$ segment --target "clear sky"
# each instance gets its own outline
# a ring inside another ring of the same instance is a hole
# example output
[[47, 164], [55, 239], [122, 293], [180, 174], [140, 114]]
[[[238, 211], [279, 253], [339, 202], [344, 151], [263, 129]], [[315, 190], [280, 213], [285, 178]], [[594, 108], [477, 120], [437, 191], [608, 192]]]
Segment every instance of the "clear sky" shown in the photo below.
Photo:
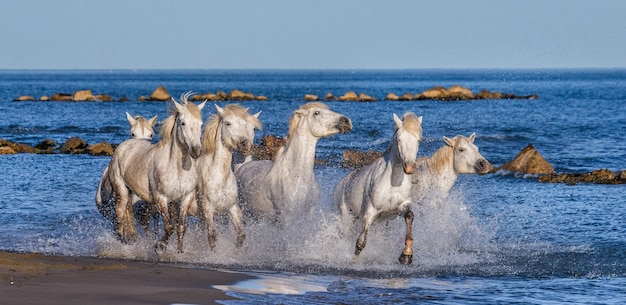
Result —
[[219, 1], [197, 0], [109, 0], [103, 1], [61, 0], [0, 0], [0, 69], [333, 69], [519, 68], [626, 68], [626, 1], [524, 0], [457, 1], [447, 0], [420, 1], [414, 0], [357, 1], [327, 0], [279, 0]]

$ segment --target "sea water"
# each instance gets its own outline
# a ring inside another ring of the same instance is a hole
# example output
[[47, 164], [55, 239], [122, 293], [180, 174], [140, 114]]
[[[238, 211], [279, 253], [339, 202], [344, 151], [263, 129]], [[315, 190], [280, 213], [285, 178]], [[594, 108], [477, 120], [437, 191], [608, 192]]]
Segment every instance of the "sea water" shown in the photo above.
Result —
[[[280, 230], [269, 224], [248, 222], [246, 226], [247, 238], [242, 249], [235, 248], [236, 233], [225, 218], [218, 221], [218, 243], [215, 253], [209, 250], [206, 232], [198, 219], [190, 219], [184, 254], [177, 253], [174, 241], [163, 254], [154, 252], [154, 240], [143, 238], [133, 245], [122, 245], [115, 237], [110, 223], [97, 212], [94, 199], [99, 176], [111, 157], [21, 154], [0, 156], [0, 249], [77, 256], [92, 256], [135, 259], [247, 272], [256, 278], [233, 285], [216, 287], [242, 300], [223, 302], [229, 304], [378, 304], [403, 303], [472, 304], [548, 303], [617, 304], [626, 299], [626, 189], [621, 185], [578, 184], [572, 185], [539, 183], [536, 176], [502, 172], [480, 176], [461, 176], [447, 198], [414, 208], [414, 263], [405, 267], [396, 262], [404, 242], [404, 221], [400, 218], [374, 224], [358, 263], [350, 265], [357, 233], [341, 234], [341, 224], [331, 204], [333, 186], [350, 171], [341, 167], [341, 155], [345, 149], [384, 151], [393, 133], [392, 113], [411, 111], [423, 117], [424, 140], [420, 143], [420, 156], [429, 155], [443, 145], [442, 136], [477, 134], [475, 143], [484, 157], [497, 166], [509, 161], [528, 144], [532, 144], [559, 172], [580, 173], [602, 168], [618, 171], [626, 168], [626, 70], [539, 70], [249, 71], [212, 70], [202, 71], [0, 71], [0, 138], [33, 145], [49, 138], [60, 143], [75, 135], [92, 144], [104, 141], [116, 144], [129, 137], [125, 114], [167, 117], [166, 103], [134, 101], [162, 84], [176, 97], [189, 90], [202, 93], [237, 89], [269, 97], [269, 101], [239, 102], [253, 113], [260, 111], [264, 129], [256, 134], [256, 143], [266, 134], [285, 136], [292, 111], [304, 103], [303, 95], [309, 93], [323, 97], [328, 91], [338, 96], [350, 90], [379, 98], [378, 103], [328, 102], [330, 108], [351, 118], [354, 128], [350, 132], [319, 140], [316, 158], [325, 161], [314, 169], [322, 192], [319, 204], [313, 211], [303, 211], [297, 224]], [[477, 92], [484, 89], [521, 95], [538, 94], [538, 100], [481, 100], [452, 102], [432, 101], [391, 102], [383, 100], [387, 93], [417, 93], [435, 86], [447, 87], [458, 84]], [[89, 89], [95, 93], [129, 97], [130, 102], [11, 102], [20, 95], [38, 96]], [[210, 102], [203, 112], [206, 119], [216, 111]]]

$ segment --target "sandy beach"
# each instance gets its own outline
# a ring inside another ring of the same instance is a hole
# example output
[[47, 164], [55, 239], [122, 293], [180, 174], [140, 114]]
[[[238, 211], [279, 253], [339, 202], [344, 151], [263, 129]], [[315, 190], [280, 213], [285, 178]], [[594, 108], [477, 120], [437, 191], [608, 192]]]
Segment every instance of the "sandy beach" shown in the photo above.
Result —
[[0, 251], [0, 294], [3, 304], [170, 304], [178, 303], [189, 304], [217, 304], [215, 300], [224, 300], [233, 299], [211, 286], [229, 284], [249, 278], [245, 275], [241, 274], [155, 263], [101, 258], [52, 256], [34, 253], [17, 253]]

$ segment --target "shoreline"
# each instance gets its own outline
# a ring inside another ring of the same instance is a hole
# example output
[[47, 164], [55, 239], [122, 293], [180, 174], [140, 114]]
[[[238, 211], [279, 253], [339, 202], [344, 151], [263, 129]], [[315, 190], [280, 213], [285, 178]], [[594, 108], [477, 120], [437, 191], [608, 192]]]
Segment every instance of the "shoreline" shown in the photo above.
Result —
[[73, 257], [32, 253], [22, 253], [0, 250], [0, 295], [6, 304], [84, 304], [93, 303], [110, 304], [218, 304], [218, 300], [235, 300], [212, 286], [233, 284], [252, 277], [240, 273], [219, 271], [212, 269], [189, 268], [168, 264], [95, 257]]

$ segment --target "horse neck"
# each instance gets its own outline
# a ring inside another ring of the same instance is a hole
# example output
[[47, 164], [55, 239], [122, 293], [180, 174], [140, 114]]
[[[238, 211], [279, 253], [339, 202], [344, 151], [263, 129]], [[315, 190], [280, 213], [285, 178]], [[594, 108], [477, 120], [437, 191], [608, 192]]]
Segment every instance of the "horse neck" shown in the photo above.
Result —
[[[233, 155], [231, 150], [226, 147], [223, 143], [221, 135], [221, 126], [217, 131], [215, 141], [216, 141], [214, 150], [207, 153], [207, 157], [210, 161], [210, 166], [224, 166], [224, 168], [230, 169], [231, 164], [233, 159]], [[227, 170], [223, 171], [227, 173]]]
[[275, 162], [275, 166], [282, 167], [288, 167], [290, 170], [295, 169], [299, 171], [305, 170], [312, 172], [314, 164], [315, 158], [316, 145], [319, 139], [307, 132], [298, 131], [293, 134], [295, 135], [289, 135], [289, 139], [282, 153], [278, 157]]
[[399, 155], [396, 138], [394, 137], [391, 144], [383, 154], [382, 157], [384, 161], [382, 170], [386, 173], [390, 173], [391, 183], [394, 186], [401, 184], [404, 179], [406, 175], [403, 168], [403, 162]]
[[182, 164], [182, 159], [184, 154], [189, 154], [186, 148], [179, 144], [177, 138], [177, 132], [174, 127], [172, 134], [170, 138], [169, 143], [166, 143], [161, 140], [157, 146], [159, 150], [160, 154], [165, 154], [167, 159], [178, 163], [169, 163], [172, 164]]

